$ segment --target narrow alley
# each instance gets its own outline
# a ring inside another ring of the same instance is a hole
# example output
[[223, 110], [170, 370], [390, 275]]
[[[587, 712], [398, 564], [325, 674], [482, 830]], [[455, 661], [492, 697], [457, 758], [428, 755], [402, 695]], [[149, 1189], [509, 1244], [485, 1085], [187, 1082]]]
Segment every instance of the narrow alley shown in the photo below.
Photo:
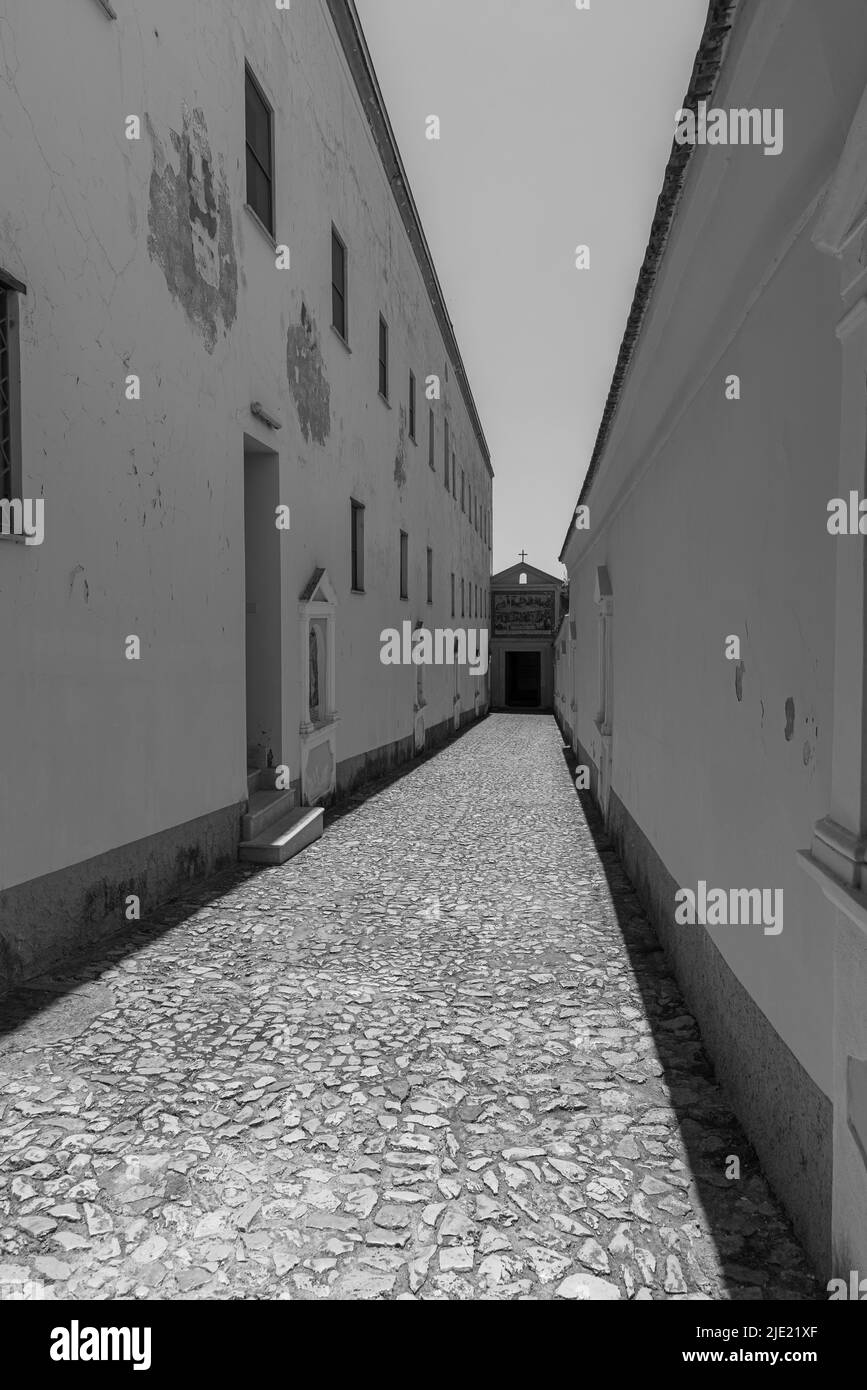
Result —
[[0, 1050], [0, 1282], [37, 1285], [48, 1298], [791, 1299], [819, 1297], [813, 1276], [714, 1080], [694, 1024], [627, 880], [578, 794], [555, 722], [548, 716], [493, 715], [444, 749], [330, 814], [322, 840], [281, 869], [238, 867], [103, 949], [70, 975], [34, 981], [6, 1000]]

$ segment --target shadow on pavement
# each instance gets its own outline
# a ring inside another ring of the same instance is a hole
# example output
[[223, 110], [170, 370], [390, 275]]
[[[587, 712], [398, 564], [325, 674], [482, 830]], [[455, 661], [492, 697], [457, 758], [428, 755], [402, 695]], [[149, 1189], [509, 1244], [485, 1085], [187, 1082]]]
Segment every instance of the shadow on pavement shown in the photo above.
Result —
[[[820, 1287], [783, 1211], [764, 1178], [756, 1155], [715, 1078], [713, 1066], [704, 1049], [698, 1029], [638, 895], [626, 873], [589, 791], [576, 791], [606, 879], [614, 910], [652, 1034], [665, 1088], [680, 1131], [692, 1180], [690, 1195], [704, 1213], [722, 1265], [731, 1300], [770, 1299], [824, 1300], [827, 1294]], [[561, 749], [574, 785], [578, 761], [566, 743]], [[740, 1160], [740, 1178], [726, 1178], [727, 1159], [732, 1155]]]

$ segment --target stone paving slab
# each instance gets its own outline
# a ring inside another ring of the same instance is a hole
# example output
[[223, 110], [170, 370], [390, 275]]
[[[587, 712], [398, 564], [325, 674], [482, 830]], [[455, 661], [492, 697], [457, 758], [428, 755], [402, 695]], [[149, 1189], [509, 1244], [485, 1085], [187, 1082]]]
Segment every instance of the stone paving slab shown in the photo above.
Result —
[[[800, 1250], [716, 1084], [696, 1030], [628, 882], [609, 848], [598, 849], [574, 789], [553, 719], [494, 715], [440, 753], [328, 818], [324, 838], [285, 868], [232, 871], [123, 937], [67, 977], [35, 982], [5, 1002], [0, 1047], [0, 1297], [115, 1299], [812, 1299], [820, 1296]], [[740, 1179], [725, 1177], [730, 1155], [740, 1157]]]

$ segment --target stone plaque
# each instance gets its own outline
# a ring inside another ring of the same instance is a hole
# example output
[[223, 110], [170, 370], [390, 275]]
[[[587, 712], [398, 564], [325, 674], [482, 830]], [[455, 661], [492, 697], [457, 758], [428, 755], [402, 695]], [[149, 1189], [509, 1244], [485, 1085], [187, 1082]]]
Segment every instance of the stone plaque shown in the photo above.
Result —
[[552, 635], [554, 630], [555, 614], [555, 595], [553, 591], [530, 591], [523, 589], [494, 591], [492, 595], [493, 607], [493, 636], [541, 634]]

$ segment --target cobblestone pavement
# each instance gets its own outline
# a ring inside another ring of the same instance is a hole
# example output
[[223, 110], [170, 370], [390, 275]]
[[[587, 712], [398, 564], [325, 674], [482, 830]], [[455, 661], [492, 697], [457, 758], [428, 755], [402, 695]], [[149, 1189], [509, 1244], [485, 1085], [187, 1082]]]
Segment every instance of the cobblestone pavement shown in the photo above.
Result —
[[[233, 871], [115, 943], [71, 976], [18, 992], [6, 1005], [0, 1060], [0, 1295], [69, 1298], [627, 1299], [819, 1297], [803, 1258], [712, 1078], [698, 1035], [614, 854], [597, 848], [571, 781], [556, 724], [549, 718], [495, 715], [438, 754], [329, 819], [323, 840], [282, 869]], [[727, 1155], [741, 1157], [740, 1180], [725, 1177]]]

